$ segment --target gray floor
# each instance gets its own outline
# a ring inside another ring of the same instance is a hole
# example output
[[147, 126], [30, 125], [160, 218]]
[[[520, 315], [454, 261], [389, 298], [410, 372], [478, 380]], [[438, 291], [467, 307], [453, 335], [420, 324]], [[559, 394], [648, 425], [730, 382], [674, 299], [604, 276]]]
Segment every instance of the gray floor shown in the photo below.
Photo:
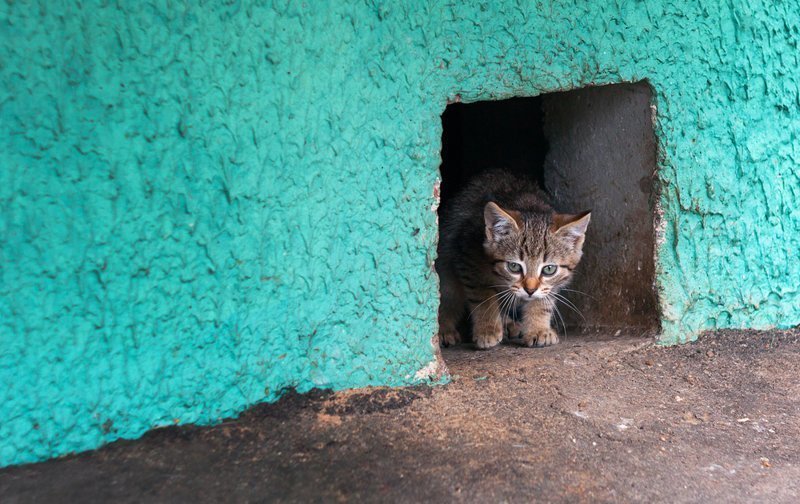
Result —
[[574, 337], [554, 348], [528, 349], [507, 346], [483, 353], [460, 347], [444, 352], [455, 381], [441, 388], [381, 389], [334, 394], [291, 395], [276, 404], [256, 407], [238, 419], [212, 428], [173, 428], [156, 431], [137, 441], [116, 443], [97, 451], [63, 459], [0, 471], [0, 493], [3, 502], [245, 502], [342, 501], [405, 502], [433, 501], [694, 502], [797, 502], [800, 483], [800, 331], [758, 333], [724, 332], [711, 335], [699, 343], [669, 348], [654, 347], [645, 337]]

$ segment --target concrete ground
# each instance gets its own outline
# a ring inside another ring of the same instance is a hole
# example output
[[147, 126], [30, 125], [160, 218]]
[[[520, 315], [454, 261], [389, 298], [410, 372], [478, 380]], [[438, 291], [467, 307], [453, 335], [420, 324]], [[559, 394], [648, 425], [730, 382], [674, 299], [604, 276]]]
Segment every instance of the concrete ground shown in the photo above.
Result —
[[444, 351], [454, 382], [438, 388], [378, 389], [287, 396], [276, 404], [257, 406], [240, 417], [211, 428], [182, 427], [157, 430], [137, 441], [118, 442], [94, 452], [0, 471], [1, 502], [278, 502], [317, 501], [420, 502], [424, 501], [509, 502], [800, 502], [800, 330], [781, 332], [720, 332], [705, 337], [698, 343], [669, 348], [655, 347], [649, 338], [622, 336], [613, 338], [593, 336], [573, 337], [553, 348], [531, 349], [506, 346], [482, 353], [463, 347]]

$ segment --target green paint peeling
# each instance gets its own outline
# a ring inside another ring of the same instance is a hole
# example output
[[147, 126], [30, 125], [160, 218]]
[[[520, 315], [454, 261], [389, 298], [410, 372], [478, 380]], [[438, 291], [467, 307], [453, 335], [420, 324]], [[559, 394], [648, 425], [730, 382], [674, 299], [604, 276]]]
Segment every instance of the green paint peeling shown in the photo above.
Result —
[[432, 271], [436, 237], [434, 185], [438, 175], [441, 111], [458, 94], [466, 101], [529, 95], [587, 85], [648, 79], [655, 89], [663, 217], [657, 264], [665, 343], [687, 341], [703, 330], [726, 327], [790, 327], [800, 322], [800, 206], [797, 139], [800, 128], [797, 49], [799, 2], [705, 2], [701, 5], [670, 1], [463, 3], [421, 2], [229, 2], [199, 6], [189, 2], [41, 2], [0, 3], [0, 415], [0, 465], [37, 461], [177, 422], [212, 423], [257, 402], [276, 399], [284, 389], [341, 388], [378, 384], [402, 385], [424, 380], [436, 355], [429, 339], [436, 329], [437, 281]]

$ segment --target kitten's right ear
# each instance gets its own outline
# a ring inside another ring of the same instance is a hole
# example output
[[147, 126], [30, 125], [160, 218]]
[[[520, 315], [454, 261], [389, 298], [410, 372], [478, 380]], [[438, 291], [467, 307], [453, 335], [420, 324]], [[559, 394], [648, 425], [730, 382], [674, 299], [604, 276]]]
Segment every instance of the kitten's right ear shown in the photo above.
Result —
[[517, 219], [519, 217], [518, 213], [513, 211], [507, 212], [493, 202], [488, 202], [484, 209], [485, 230], [487, 240], [492, 241], [496, 241], [518, 231], [519, 227]]

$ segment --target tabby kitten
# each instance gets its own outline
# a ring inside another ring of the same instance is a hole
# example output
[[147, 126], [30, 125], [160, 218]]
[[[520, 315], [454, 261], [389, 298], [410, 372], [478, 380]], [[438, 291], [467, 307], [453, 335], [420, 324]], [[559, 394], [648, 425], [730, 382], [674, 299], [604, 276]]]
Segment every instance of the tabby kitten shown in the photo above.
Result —
[[559, 290], [566, 286], [581, 258], [585, 232], [590, 220], [590, 212], [573, 215], [555, 213], [546, 196], [535, 184], [501, 170], [494, 170], [485, 173], [475, 179], [442, 208], [439, 250], [436, 266], [440, 279], [441, 295], [439, 314], [439, 339], [444, 347], [461, 341], [457, 327], [463, 316], [468, 314], [472, 327], [473, 340], [478, 349], [488, 349], [498, 344], [507, 332], [510, 338], [520, 338], [525, 346], [548, 346], [558, 342], [558, 336], [550, 325]]

